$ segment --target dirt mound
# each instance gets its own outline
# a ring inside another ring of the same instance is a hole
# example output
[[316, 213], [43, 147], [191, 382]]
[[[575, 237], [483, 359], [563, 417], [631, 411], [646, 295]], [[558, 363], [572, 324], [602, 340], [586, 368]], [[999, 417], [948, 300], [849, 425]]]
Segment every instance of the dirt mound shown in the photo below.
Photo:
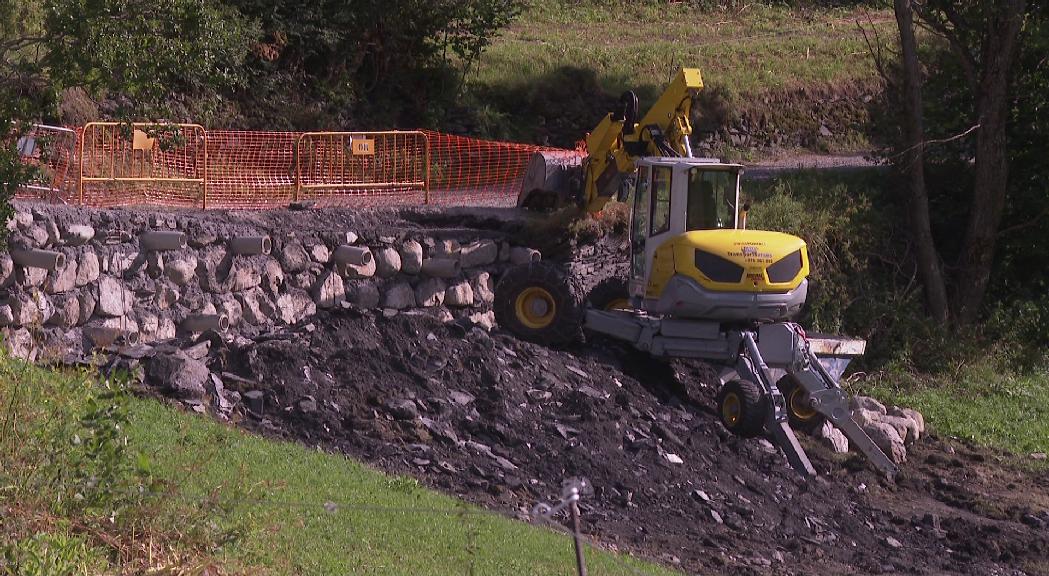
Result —
[[210, 368], [224, 374], [225, 387], [251, 395], [239, 423], [264, 433], [350, 454], [390, 472], [411, 474], [427, 484], [497, 510], [524, 511], [559, 494], [562, 479], [584, 477], [594, 489], [582, 502], [585, 529], [606, 546], [629, 550], [692, 572], [735, 570], [744, 573], [826, 573], [995, 574], [1048, 573], [1049, 478], [1003, 469], [992, 454], [927, 438], [912, 448], [898, 484], [883, 482], [856, 456], [839, 457], [808, 441], [805, 446], [822, 476], [806, 480], [787, 467], [783, 457], [765, 440], [742, 440], [728, 434], [713, 415], [712, 371], [703, 363], [657, 361], [608, 341], [562, 350], [553, 350], [462, 324], [444, 324], [423, 314], [376, 315], [351, 309], [322, 313], [296, 330], [237, 342], [211, 355]]

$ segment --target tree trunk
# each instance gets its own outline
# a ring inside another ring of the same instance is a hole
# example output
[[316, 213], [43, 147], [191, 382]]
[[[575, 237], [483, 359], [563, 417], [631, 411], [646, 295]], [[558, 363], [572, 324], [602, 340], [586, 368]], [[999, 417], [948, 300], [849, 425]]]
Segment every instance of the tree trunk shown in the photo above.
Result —
[[909, 202], [909, 220], [912, 237], [916, 245], [918, 271], [924, 288], [928, 313], [936, 322], [947, 322], [949, 308], [945, 284], [938, 254], [932, 235], [928, 199], [924, 174], [924, 134], [920, 69], [915, 38], [911, 0], [894, 0], [894, 10], [899, 30], [904, 73], [903, 96], [905, 115], [905, 147], [901, 160], [903, 170], [906, 174]]
[[1026, 0], [1007, 0], [999, 4], [995, 14], [989, 16], [981, 48], [981, 67], [976, 98], [977, 115], [980, 126], [977, 137], [975, 160], [974, 195], [967, 229], [959, 261], [956, 282], [958, 287], [953, 304], [959, 324], [970, 324], [977, 319], [986, 294], [993, 266], [997, 236], [1007, 195], [1008, 161], [1006, 145], [1006, 124], [1009, 113], [1009, 90], [1010, 72], [1017, 53]]

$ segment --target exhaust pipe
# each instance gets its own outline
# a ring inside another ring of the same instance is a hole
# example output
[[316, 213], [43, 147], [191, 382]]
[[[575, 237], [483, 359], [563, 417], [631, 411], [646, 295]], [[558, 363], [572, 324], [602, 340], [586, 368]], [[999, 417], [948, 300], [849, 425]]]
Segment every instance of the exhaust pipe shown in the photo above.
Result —
[[139, 244], [143, 251], [157, 251], [180, 250], [185, 248], [187, 244], [186, 234], [178, 231], [154, 231], [144, 233], [139, 236]]
[[272, 247], [271, 237], [267, 236], [249, 237], [235, 237], [230, 240], [229, 245], [230, 250], [235, 254], [240, 255], [266, 255], [270, 254]]
[[59, 252], [46, 250], [34, 249], [27, 250], [12, 250], [10, 254], [13, 262], [18, 265], [24, 267], [40, 268], [50, 271], [62, 270], [65, 266], [65, 255]]
[[461, 268], [461, 264], [458, 259], [448, 258], [431, 258], [424, 261], [422, 265], [421, 272], [426, 275], [433, 277], [444, 278], [453, 278], [459, 275]]
[[221, 332], [228, 330], [230, 325], [228, 317], [224, 314], [200, 314], [188, 316], [182, 323], [181, 327], [184, 331], [197, 333], [209, 330], [215, 330]]
[[341, 245], [335, 249], [332, 255], [332, 259], [339, 265], [344, 265], [363, 266], [371, 263], [373, 257], [368, 247], [360, 247], [345, 245]]

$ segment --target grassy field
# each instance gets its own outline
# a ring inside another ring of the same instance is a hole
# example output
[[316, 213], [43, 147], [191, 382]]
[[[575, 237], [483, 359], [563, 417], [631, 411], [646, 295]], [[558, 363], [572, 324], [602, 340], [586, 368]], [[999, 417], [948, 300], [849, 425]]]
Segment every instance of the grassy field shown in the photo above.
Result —
[[879, 374], [862, 385], [865, 391], [886, 401], [919, 409], [936, 432], [984, 445], [994, 446], [1014, 453], [1023, 461], [1032, 461], [1027, 456], [1037, 452], [1049, 452], [1049, 374], [1019, 376], [996, 369], [989, 362], [959, 369], [946, 375], [931, 377], [917, 377], [896, 373]]
[[[95, 574], [166, 569], [165, 574], [197, 573], [210, 566], [231, 574], [568, 574], [575, 568], [571, 539], [559, 532], [487, 512], [422, 487], [412, 478], [388, 476], [354, 461], [294, 444], [266, 440], [150, 400], [133, 398], [82, 373], [49, 371], [6, 360], [0, 362], [0, 463], [0, 574], [25, 574]], [[592, 574], [671, 574], [658, 567], [604, 551], [588, 550]]]
[[490, 85], [514, 83], [524, 86], [541, 84], [559, 68], [569, 66], [595, 70], [602, 87], [615, 94], [627, 88], [641, 88], [640, 94], [650, 96], [682, 66], [699, 66], [707, 84], [726, 87], [745, 98], [772, 89], [819, 86], [872, 81], [877, 75], [856, 21], [875, 25], [883, 35], [893, 30], [891, 11], [859, 8], [806, 10], [748, 2], [743, 9], [701, 11], [684, 2], [670, 3], [663, 1], [617, 2], [535, 0], [486, 52], [471, 77], [472, 82]]

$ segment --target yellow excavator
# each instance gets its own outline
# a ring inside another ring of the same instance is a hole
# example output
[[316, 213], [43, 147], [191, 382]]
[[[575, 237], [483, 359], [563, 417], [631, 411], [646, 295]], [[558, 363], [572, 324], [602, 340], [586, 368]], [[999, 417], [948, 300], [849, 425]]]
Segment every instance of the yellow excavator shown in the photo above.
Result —
[[840, 351], [841, 344], [810, 337], [791, 319], [801, 311], [807, 295], [809, 260], [804, 240], [784, 233], [746, 229], [747, 205], [740, 206], [741, 165], [694, 157], [690, 144], [692, 102], [703, 86], [699, 69], [682, 69], [643, 118], [638, 119], [636, 95], [628, 91], [586, 139], [588, 155], [584, 158], [540, 152], [530, 160], [517, 205], [533, 209], [551, 209], [575, 204], [595, 213], [613, 198], [625, 198], [631, 207], [629, 280], [598, 285], [588, 297], [576, 293], [575, 283], [555, 266], [539, 262], [510, 268], [497, 285], [494, 309], [499, 324], [523, 339], [557, 346], [577, 339], [583, 331], [617, 338], [655, 356], [697, 358], [721, 367], [721, 385], [717, 398], [719, 417], [728, 430], [745, 437], [769, 435], [795, 469], [807, 475], [816, 473], [789, 425], [809, 429], [829, 420], [881, 471], [893, 477], [898, 469], [851, 417], [847, 396], [837, 381], [843, 366], [816, 353]]

